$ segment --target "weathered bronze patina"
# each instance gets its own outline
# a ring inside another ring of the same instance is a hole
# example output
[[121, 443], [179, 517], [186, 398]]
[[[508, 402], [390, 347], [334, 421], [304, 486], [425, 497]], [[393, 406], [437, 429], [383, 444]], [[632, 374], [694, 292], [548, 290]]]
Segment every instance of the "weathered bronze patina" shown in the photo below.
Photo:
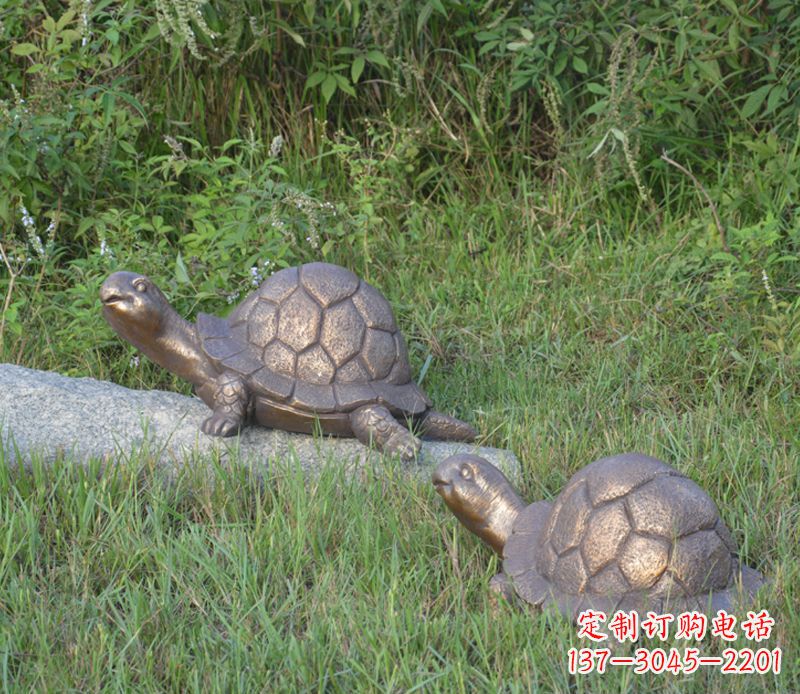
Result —
[[554, 503], [540, 501], [526, 506], [499, 470], [480, 457], [469, 455], [451, 456], [439, 466], [432, 477], [435, 488], [459, 520], [503, 557], [503, 572], [492, 579], [492, 587], [510, 598], [514, 593], [536, 607], [556, 606], [565, 616], [574, 618], [585, 609], [602, 610], [609, 615], [617, 609], [676, 613], [691, 610], [714, 615], [718, 609], [731, 610], [750, 599], [764, 582], [760, 573], [738, 563], [736, 546], [714, 503], [700, 487], [664, 462], [632, 452], [595, 461], [574, 475]]
[[431, 438], [471, 441], [477, 433], [466, 423], [430, 409], [430, 400], [412, 380], [406, 347], [388, 302], [378, 291], [346, 269], [331, 264], [313, 263], [281, 270], [268, 278], [224, 319], [200, 313], [194, 326], [176, 314], [161, 291], [144, 275], [123, 271], [112, 274], [99, 290], [105, 318], [117, 333], [155, 362], [194, 385], [197, 393], [214, 412], [202, 425], [202, 431], [212, 436], [232, 436], [250, 418], [268, 427], [310, 433], [319, 426], [324, 433], [355, 437], [405, 459], [414, 459], [421, 443], [402, 423]]

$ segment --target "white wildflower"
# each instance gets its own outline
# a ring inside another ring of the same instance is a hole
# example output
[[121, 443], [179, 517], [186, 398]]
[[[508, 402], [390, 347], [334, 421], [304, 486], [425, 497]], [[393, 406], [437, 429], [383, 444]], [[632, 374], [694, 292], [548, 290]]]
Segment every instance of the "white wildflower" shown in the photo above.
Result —
[[250, 268], [251, 282], [252, 286], [257, 287], [262, 283], [264, 279], [262, 275], [258, 266], [254, 266]]
[[80, 22], [81, 46], [85, 46], [88, 44], [91, 34], [89, 26], [89, 20], [91, 9], [91, 0], [83, 0], [81, 9]]
[[187, 160], [187, 157], [183, 149], [183, 144], [170, 135], [165, 135], [162, 140], [171, 148], [173, 160]]
[[270, 157], [277, 159], [280, 155], [284, 141], [280, 134], [275, 136], [272, 140], [270, 145], [269, 152]]
[[40, 237], [36, 232], [35, 221], [28, 211], [24, 204], [20, 204], [19, 208], [22, 224], [25, 230], [28, 242], [33, 249], [40, 258], [44, 259], [46, 254]]
[[106, 257], [111, 261], [115, 260], [115, 255], [113, 251], [107, 242], [105, 238], [102, 238], [100, 242], [100, 254], [102, 257]]

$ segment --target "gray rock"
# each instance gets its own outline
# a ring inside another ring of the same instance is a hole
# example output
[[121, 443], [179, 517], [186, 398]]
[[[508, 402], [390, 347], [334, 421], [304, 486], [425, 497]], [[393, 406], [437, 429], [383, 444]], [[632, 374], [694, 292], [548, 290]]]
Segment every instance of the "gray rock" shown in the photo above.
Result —
[[[217, 455], [224, 461], [234, 459], [265, 472], [271, 463], [296, 459], [305, 471], [314, 471], [330, 459], [355, 470], [365, 466], [383, 464], [382, 456], [354, 439], [309, 436], [249, 425], [239, 436], [226, 439], [208, 437], [200, 432], [199, 425], [210, 412], [200, 399], [162, 391], [138, 391], [90, 378], [71, 378], [52, 372], [37, 371], [9, 364], [0, 364], [0, 439], [6, 464], [28, 466], [33, 456], [49, 462], [63, 454], [80, 461], [96, 458], [111, 464], [145, 452], [171, 473], [188, 462], [195, 464]], [[396, 463], [413, 473], [427, 476], [441, 460], [455, 453], [472, 452], [483, 456], [502, 469], [512, 479], [518, 475], [520, 465], [512, 452], [455, 442], [424, 441], [420, 460], [414, 464]]]

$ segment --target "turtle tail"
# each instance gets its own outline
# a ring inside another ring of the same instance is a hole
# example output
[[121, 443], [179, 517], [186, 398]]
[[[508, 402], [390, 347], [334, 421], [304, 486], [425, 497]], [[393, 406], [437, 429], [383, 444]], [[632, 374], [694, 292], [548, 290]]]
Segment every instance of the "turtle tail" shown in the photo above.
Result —
[[433, 439], [470, 442], [476, 438], [477, 434], [476, 430], [468, 424], [449, 415], [433, 410], [428, 410], [423, 416], [419, 423], [421, 436]]

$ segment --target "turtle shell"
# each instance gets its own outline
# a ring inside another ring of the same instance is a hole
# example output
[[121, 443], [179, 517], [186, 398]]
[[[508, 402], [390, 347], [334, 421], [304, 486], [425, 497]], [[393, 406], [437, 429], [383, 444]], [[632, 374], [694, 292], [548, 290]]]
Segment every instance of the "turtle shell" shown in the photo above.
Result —
[[760, 573], [738, 564], [735, 544], [714, 503], [698, 485], [663, 462], [641, 454], [626, 454], [597, 460], [574, 475], [554, 503], [538, 502], [520, 512], [504, 550], [504, 569], [519, 596], [538, 607], [554, 603], [563, 614], [574, 617], [587, 608], [612, 612], [617, 609], [658, 612], [696, 610], [712, 615], [719, 609], [733, 609], [740, 589], [752, 595], [763, 582]]
[[377, 290], [345, 268], [325, 263], [312, 263], [280, 270], [269, 277], [234, 309], [226, 320], [199, 313], [197, 326], [203, 349], [219, 370], [230, 370], [245, 376], [254, 393], [304, 412], [348, 412], [368, 403], [383, 403], [393, 411], [411, 415], [423, 412], [430, 406], [429, 400], [412, 380], [405, 343], [388, 302]]

